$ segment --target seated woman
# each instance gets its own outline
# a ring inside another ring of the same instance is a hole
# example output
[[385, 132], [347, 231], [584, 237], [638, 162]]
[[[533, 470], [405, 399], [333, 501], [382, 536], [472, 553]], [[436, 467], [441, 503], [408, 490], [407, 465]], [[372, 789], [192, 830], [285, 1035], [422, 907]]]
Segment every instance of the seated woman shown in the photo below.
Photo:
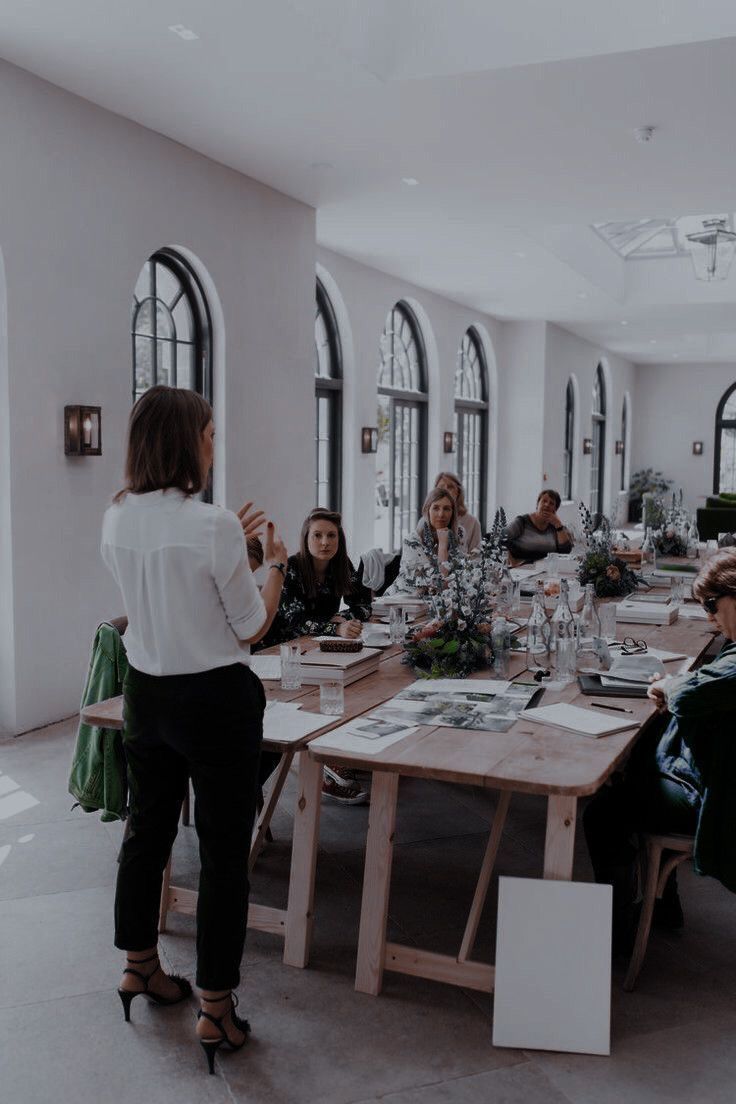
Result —
[[[631, 756], [622, 780], [601, 789], [584, 811], [584, 826], [596, 880], [613, 885], [614, 951], [629, 952], [632, 943], [636, 916], [634, 905], [635, 865], [638, 832], [673, 833], [695, 835], [695, 868], [699, 873], [712, 875], [736, 893], [736, 853], [732, 847], [736, 832], [736, 811], [731, 795], [736, 768], [736, 745], [733, 739], [736, 712], [736, 552], [724, 551], [711, 558], [693, 584], [693, 593], [706, 610], [709, 620], [728, 640], [716, 658], [689, 675], [670, 676], [652, 683], [647, 694], [669, 722], [656, 746], [644, 739]], [[683, 919], [674, 872], [655, 906], [654, 923], [672, 929], [682, 927]]]
[[[317, 507], [308, 515], [302, 527], [299, 552], [289, 557], [279, 607], [273, 622], [260, 647], [266, 647], [288, 641], [303, 635], [333, 635], [350, 639], [361, 635], [363, 622], [371, 617], [371, 594], [359, 581], [347, 553], [346, 540], [339, 513]], [[324, 766], [323, 796], [342, 804], [358, 804], [367, 802], [368, 794], [356, 782], [351, 773]], [[347, 611], [339, 613], [342, 600], [347, 604]]]
[[[459, 546], [464, 552], [470, 552], [479, 547], [482, 537], [480, 521], [468, 512], [464, 498], [464, 488], [457, 476], [450, 472], [440, 472], [435, 481], [434, 487], [449, 493], [456, 505], [458, 522], [457, 527], [457, 538]], [[427, 524], [423, 516], [417, 525], [417, 535], [421, 536], [422, 528]]]
[[396, 581], [386, 591], [387, 595], [406, 594], [417, 597], [428, 593], [434, 588], [430, 578], [434, 567], [424, 543], [431, 544], [441, 565], [445, 563], [451, 551], [460, 547], [457, 535], [457, 510], [455, 500], [448, 491], [436, 487], [428, 495], [423, 505], [419, 536], [405, 540], [402, 552], [400, 571]]
[[507, 527], [508, 549], [512, 560], [518, 563], [536, 561], [551, 553], [569, 553], [573, 546], [573, 538], [556, 513], [562, 501], [558, 492], [550, 489], [541, 491], [538, 497], [535, 513], [517, 516]]

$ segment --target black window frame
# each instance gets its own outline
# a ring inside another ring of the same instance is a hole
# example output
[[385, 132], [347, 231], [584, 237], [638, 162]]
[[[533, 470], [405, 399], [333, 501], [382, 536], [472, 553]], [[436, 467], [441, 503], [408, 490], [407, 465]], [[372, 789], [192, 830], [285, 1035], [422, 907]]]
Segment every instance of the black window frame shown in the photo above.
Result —
[[[604, 373], [600, 363], [596, 370], [595, 383], [593, 391], [592, 430], [590, 503], [591, 513], [603, 513], [603, 507], [605, 491], [605, 462], [607, 407], [607, 397]], [[595, 403], [596, 392], [599, 398], [598, 410]], [[593, 482], [593, 472], [598, 474], [594, 486]], [[593, 459], [597, 459], [597, 469]]]
[[[477, 418], [480, 429], [477, 441], [480, 455], [479, 472], [478, 503], [475, 507], [475, 513], [480, 523], [481, 529], [485, 531], [487, 487], [488, 426], [489, 422], [488, 377], [487, 361], [482, 340], [475, 327], [471, 326], [464, 333], [458, 353], [458, 367], [455, 374], [454, 412], [455, 416], [455, 440], [457, 463], [457, 474], [464, 487], [466, 504], [470, 513], [474, 512], [468, 497], [467, 474], [464, 469], [463, 458], [465, 450], [465, 417]], [[478, 377], [480, 388], [480, 398], [472, 398], [458, 394], [458, 382], [464, 377], [463, 368], [466, 355], [465, 348], [466, 341], [475, 353], [478, 369]]]
[[562, 493], [564, 501], [571, 501], [573, 496], [575, 417], [575, 388], [571, 376], [567, 382], [565, 398], [565, 414], [563, 452], [563, 482]]
[[[736, 430], [736, 419], [724, 418], [723, 414], [729, 400], [736, 391], [736, 381], [725, 391], [718, 404], [716, 412], [715, 425], [714, 452], [713, 492], [716, 496], [722, 492], [720, 484], [721, 441], [724, 428]], [[730, 488], [723, 493], [733, 493], [736, 488]]]
[[627, 491], [626, 469], [628, 446], [628, 397], [624, 394], [622, 405], [621, 438], [622, 443], [620, 477], [620, 491]]
[[[132, 395], [134, 403], [141, 393], [136, 389], [136, 337], [142, 337], [152, 342], [152, 377], [150, 387], [157, 384], [158, 348], [159, 339], [173, 343], [173, 356], [174, 382], [170, 384], [176, 387], [176, 343], [192, 344], [193, 350], [194, 372], [193, 388], [209, 402], [213, 402], [213, 349], [211, 317], [206, 295], [197, 274], [189, 262], [174, 250], [165, 248], [157, 251], [149, 257], [141, 271], [150, 266], [150, 295], [138, 301], [134, 290], [131, 325], [132, 361]], [[142, 304], [149, 298], [162, 303], [168, 312], [172, 312], [182, 295], [187, 299], [192, 320], [192, 342], [177, 342], [177, 338], [159, 338], [157, 334], [158, 312], [153, 310], [153, 334], [136, 333], [135, 322]], [[179, 294], [171, 305], [156, 296], [156, 265], [160, 265], [172, 273], [180, 286]]]
[[[391, 309], [384, 325], [383, 336], [390, 325], [391, 355], [392, 359], [396, 331], [395, 318], [399, 314], [408, 326], [415, 346], [418, 380], [422, 390], [406, 389], [377, 383], [377, 396], [388, 398], [389, 416], [389, 475], [388, 479], [389, 507], [388, 523], [390, 551], [399, 552], [405, 536], [414, 528], [403, 530], [398, 534], [398, 548], [396, 538], [396, 508], [398, 504], [401, 512], [407, 512], [395, 501], [396, 475], [395, 462], [397, 413], [406, 410], [416, 410], [418, 439], [417, 456], [417, 519], [426, 493], [428, 404], [429, 400], [426, 349], [420, 325], [413, 310], [405, 301], [399, 300]], [[383, 350], [378, 372], [380, 378], [385, 361]]]
[[[330, 298], [318, 277], [316, 283], [316, 310], [315, 321], [321, 314], [327, 338], [328, 355], [331, 372], [330, 376], [320, 376], [315, 370], [315, 469], [314, 488], [315, 506], [323, 506], [334, 511], [340, 511], [342, 498], [342, 397], [343, 385], [342, 350], [336, 316]], [[320, 399], [328, 399], [328, 431], [329, 501], [325, 503], [317, 501], [320, 483], [319, 478], [319, 407]]]

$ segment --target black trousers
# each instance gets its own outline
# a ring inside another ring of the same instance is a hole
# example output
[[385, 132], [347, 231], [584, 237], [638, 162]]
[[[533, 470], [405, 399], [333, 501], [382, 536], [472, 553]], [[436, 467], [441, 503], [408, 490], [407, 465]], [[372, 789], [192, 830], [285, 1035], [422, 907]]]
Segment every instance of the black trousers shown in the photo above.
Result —
[[[689, 803], [685, 787], [649, 769], [645, 771], [629, 770], [624, 778], [602, 788], [585, 808], [583, 815], [584, 830], [596, 881], [613, 885], [613, 908], [614, 930], [626, 927], [630, 920], [635, 894], [638, 845], [637, 834], [641, 832], [695, 834], [699, 809]], [[677, 885], [673, 874], [669, 889], [673, 893]]]
[[124, 744], [128, 767], [131, 828], [121, 852], [115, 903], [115, 946], [128, 951], [140, 951], [156, 945], [162, 875], [175, 839], [182, 800], [190, 776], [195, 794], [195, 825], [198, 836], [201, 866], [197, 914], [197, 985], [211, 991], [238, 987], [245, 934], [249, 888], [247, 864], [257, 796], [265, 694], [258, 678], [244, 665], [236, 664], [193, 675], [154, 677], [130, 668], [124, 686]]

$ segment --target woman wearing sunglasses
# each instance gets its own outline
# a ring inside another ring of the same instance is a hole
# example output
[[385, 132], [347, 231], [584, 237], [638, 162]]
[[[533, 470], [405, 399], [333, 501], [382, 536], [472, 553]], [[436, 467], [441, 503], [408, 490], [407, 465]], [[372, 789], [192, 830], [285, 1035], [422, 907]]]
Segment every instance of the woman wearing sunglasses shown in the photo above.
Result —
[[[726, 887], [736, 892], [736, 806], [732, 798], [736, 765], [736, 551], [725, 550], [712, 557], [693, 583], [693, 596], [701, 602], [710, 622], [727, 640], [717, 657], [692, 673], [653, 681], [647, 694], [668, 723], [656, 746], [646, 741], [634, 750], [622, 780], [600, 790], [583, 814], [586, 837], [597, 882], [613, 884], [614, 951], [626, 953], [631, 950], [636, 918], [634, 900], [637, 832], [675, 833], [695, 836], [695, 870], [718, 878]], [[682, 927], [683, 917], [674, 871], [655, 907], [654, 924], [672, 930]]]

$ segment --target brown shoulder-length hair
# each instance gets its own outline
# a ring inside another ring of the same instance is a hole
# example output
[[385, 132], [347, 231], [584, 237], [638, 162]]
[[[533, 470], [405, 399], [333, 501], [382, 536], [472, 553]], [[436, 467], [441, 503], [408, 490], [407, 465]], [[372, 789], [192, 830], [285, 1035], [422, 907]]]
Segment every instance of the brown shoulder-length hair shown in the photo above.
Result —
[[560, 508], [562, 500], [560, 494], [555, 489], [545, 488], [539, 492], [536, 502], [537, 506], [544, 495], [549, 496], [555, 504], [555, 508], [556, 510]]
[[310, 527], [315, 521], [325, 521], [336, 526], [338, 533], [338, 547], [335, 555], [329, 562], [326, 579], [336, 597], [344, 597], [352, 592], [352, 565], [347, 553], [346, 540], [342, 524], [341, 513], [318, 507], [310, 512], [302, 526], [299, 551], [296, 555], [296, 561], [306, 595], [313, 599], [317, 594], [317, 576], [311, 554], [308, 549], [308, 539]]
[[156, 385], [145, 392], [134, 405], [129, 420], [125, 475], [126, 483], [113, 500], [118, 501], [128, 493], [141, 494], [168, 488], [177, 488], [189, 495], [199, 493], [205, 484], [208, 475], [201, 470], [201, 445], [202, 435], [212, 418], [211, 405], [195, 391]]
[[446, 499], [452, 504], [452, 512], [450, 522], [448, 528], [456, 535], [458, 522], [457, 505], [447, 490], [435, 488], [428, 493], [422, 508], [422, 516], [432, 536], [435, 543], [437, 542], [436, 532], [431, 525], [429, 517], [429, 511], [432, 504], [442, 499]]
[[727, 596], [736, 597], [736, 550], [731, 548], [721, 550], [709, 559], [693, 582], [692, 589], [693, 596], [700, 602], [708, 598]]
[[464, 488], [462, 483], [456, 474], [446, 471], [442, 471], [437, 474], [434, 486], [437, 490], [440, 481], [447, 481], [453, 483], [457, 488], [457, 496], [456, 503], [458, 518], [460, 518], [468, 512], [464, 497]]

